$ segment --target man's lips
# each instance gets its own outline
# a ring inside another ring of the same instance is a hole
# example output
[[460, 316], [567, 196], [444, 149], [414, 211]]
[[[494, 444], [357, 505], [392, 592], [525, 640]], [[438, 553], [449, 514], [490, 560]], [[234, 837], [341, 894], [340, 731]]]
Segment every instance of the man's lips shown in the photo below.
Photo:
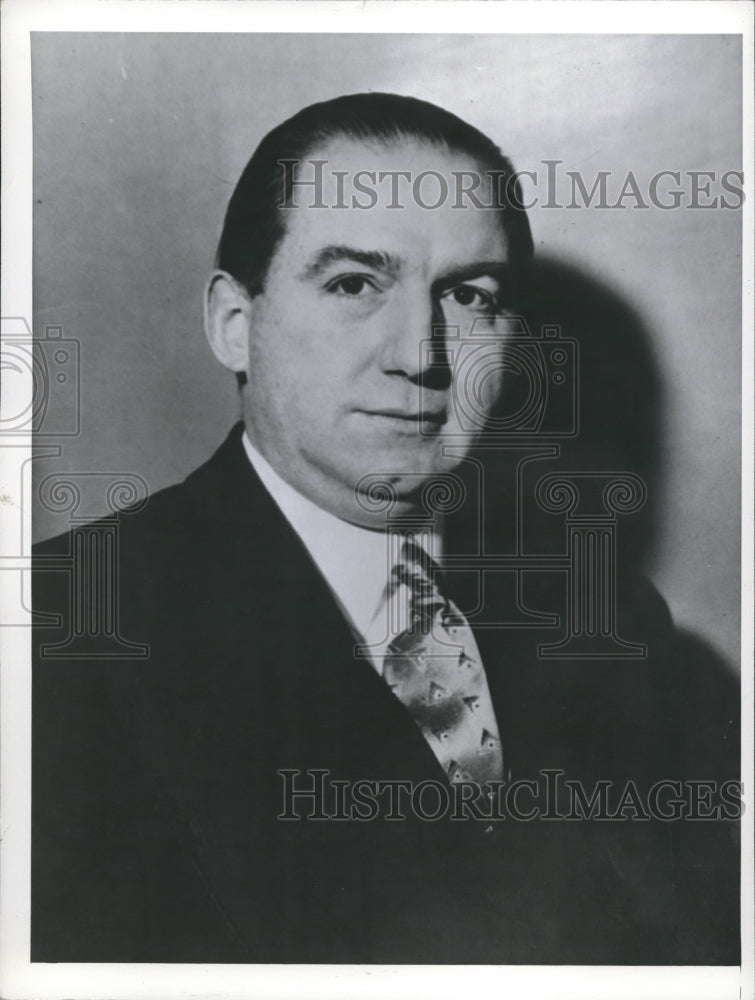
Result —
[[386, 418], [404, 422], [408, 425], [431, 424], [437, 426], [441, 426], [447, 422], [447, 414], [445, 409], [411, 411], [389, 408], [380, 409], [363, 409], [359, 411], [369, 416]]

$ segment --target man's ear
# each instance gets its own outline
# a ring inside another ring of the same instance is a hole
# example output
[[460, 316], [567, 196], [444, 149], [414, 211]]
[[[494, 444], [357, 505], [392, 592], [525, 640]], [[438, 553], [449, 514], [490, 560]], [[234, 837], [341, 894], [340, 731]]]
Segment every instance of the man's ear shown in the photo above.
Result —
[[214, 355], [221, 364], [233, 372], [247, 372], [249, 359], [248, 347], [249, 327], [251, 316], [251, 300], [247, 292], [231, 275], [223, 271], [216, 271], [211, 274], [206, 287], [204, 301], [204, 321], [206, 335]]

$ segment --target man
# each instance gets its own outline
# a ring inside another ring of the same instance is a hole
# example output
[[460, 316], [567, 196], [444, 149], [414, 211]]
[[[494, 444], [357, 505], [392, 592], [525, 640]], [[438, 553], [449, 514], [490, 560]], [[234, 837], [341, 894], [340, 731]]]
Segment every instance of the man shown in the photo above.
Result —
[[[550, 574], [514, 573], [522, 627], [506, 627], [513, 575], [488, 542], [498, 529], [484, 474], [488, 428], [511, 427], [506, 407], [510, 359], [522, 330], [516, 318], [533, 244], [511, 166], [488, 138], [446, 111], [409, 98], [369, 93], [310, 106], [266, 136], [245, 170], [230, 203], [205, 304], [207, 333], [215, 355], [239, 379], [243, 418], [210, 462], [139, 510], [123, 512], [111, 553], [119, 617], [108, 633], [132, 643], [133, 655], [108, 657], [80, 622], [107, 598], [86, 582], [87, 567], [101, 557], [96, 526], [48, 543], [38, 552], [34, 610], [60, 617], [35, 636], [32, 958], [38, 961], [351, 962], [737, 962], [738, 948], [732, 792], [700, 799], [700, 779], [719, 784], [736, 776], [735, 700], [722, 674], [673, 629], [662, 601], [642, 580], [619, 580], [619, 644], [643, 657], [619, 660], [608, 651], [548, 660], [537, 654], [552, 622], [565, 619], [563, 560]], [[611, 809], [577, 808], [555, 784], [561, 772], [590, 797], [602, 778], [623, 791]], [[690, 779], [698, 780], [696, 823], [672, 818]], [[656, 787], [655, 810], [638, 800]]]

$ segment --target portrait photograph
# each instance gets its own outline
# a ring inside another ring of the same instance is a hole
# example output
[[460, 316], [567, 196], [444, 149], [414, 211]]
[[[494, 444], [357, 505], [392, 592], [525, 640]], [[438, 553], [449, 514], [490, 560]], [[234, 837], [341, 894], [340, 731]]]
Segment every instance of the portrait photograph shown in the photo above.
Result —
[[752, 783], [752, 98], [752, 7], [745, 3], [658, 3], [655, 22], [644, 4], [259, 2], [6, 3], [4, 53], [2, 382], [2, 861], [0, 993], [10, 997], [458, 996], [461, 990], [545, 998], [567, 983], [583, 997], [731, 998], [753, 990]]

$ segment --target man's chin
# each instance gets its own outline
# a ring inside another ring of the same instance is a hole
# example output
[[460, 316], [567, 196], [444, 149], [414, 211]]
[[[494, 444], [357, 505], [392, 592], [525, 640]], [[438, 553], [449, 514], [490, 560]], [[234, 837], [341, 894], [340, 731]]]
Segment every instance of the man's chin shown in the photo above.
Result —
[[435, 463], [430, 467], [368, 473], [361, 477], [354, 490], [355, 504], [358, 509], [370, 518], [384, 518], [389, 521], [415, 515], [432, 516], [444, 513], [453, 508], [463, 499], [464, 487], [456, 471], [460, 459], [448, 460], [443, 464]]

